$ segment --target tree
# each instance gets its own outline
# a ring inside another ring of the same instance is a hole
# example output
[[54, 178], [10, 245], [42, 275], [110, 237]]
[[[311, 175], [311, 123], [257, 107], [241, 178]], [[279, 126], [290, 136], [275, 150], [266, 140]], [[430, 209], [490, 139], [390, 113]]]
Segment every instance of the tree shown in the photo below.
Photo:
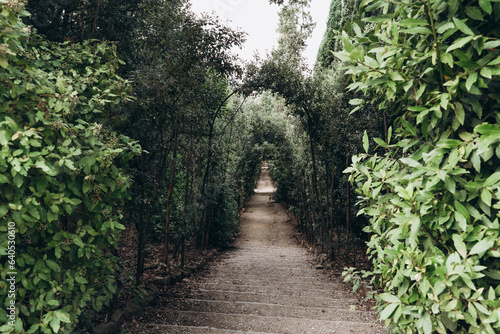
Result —
[[[185, 245], [185, 238], [192, 238], [194, 234], [201, 234], [198, 241], [205, 247], [208, 243], [208, 228], [213, 218], [208, 214], [208, 223], [204, 218], [208, 209], [207, 192], [212, 181], [213, 164], [216, 158], [213, 145], [217, 137], [217, 122], [224, 116], [229, 97], [234, 94], [229, 86], [232, 76], [239, 72], [234, 56], [229, 49], [242, 43], [244, 35], [225, 26], [216, 18], [208, 16], [197, 18], [190, 11], [186, 1], [178, 2], [155, 2], [150, 5], [145, 25], [137, 27], [133, 55], [135, 70], [132, 75], [136, 80], [135, 93], [138, 103], [129, 112], [129, 124], [134, 124], [132, 136], [142, 137], [141, 143], [149, 153], [137, 164], [141, 177], [152, 186], [145, 189], [142, 184], [136, 190], [142, 200], [137, 203], [139, 213], [149, 211], [149, 216], [163, 217], [165, 249], [164, 258], [166, 262], [171, 238]], [[145, 221], [143, 214], [137, 225], [142, 244], [147, 225], [158, 226], [160, 219], [155, 219], [151, 224]], [[142, 272], [142, 245], [139, 248], [137, 278]], [[177, 211], [175, 198], [184, 198], [185, 209]], [[177, 239], [176, 233], [187, 229], [193, 233]], [[192, 217], [188, 218], [190, 202], [195, 206], [191, 212]], [[178, 187], [179, 178], [183, 179], [184, 189]], [[178, 219], [185, 222], [184, 228], [176, 227], [179, 223]], [[191, 176], [192, 187], [186, 186]], [[153, 197], [159, 200], [147, 204]], [[183, 212], [184, 218], [177, 216], [178, 212]], [[174, 224], [173, 236], [170, 231]], [[206, 213], [198, 215], [199, 210]], [[195, 226], [188, 227], [188, 223]]]

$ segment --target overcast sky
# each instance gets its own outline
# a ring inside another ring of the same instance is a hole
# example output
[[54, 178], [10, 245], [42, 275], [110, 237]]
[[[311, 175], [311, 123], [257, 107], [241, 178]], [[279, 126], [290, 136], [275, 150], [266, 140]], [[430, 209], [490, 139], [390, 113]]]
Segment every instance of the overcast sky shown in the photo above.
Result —
[[[211, 13], [215, 12], [217, 15], [225, 20], [229, 20], [228, 25], [235, 28], [239, 27], [248, 34], [246, 42], [242, 50], [235, 50], [243, 60], [251, 60], [256, 50], [262, 57], [275, 46], [277, 46], [278, 35], [276, 31], [278, 26], [278, 16], [279, 6], [275, 5], [270, 5], [268, 0], [191, 0], [192, 8], [195, 13], [200, 13], [204, 12]], [[303, 56], [306, 57], [311, 65], [315, 62], [316, 56], [325, 31], [329, 8], [331, 0], [312, 0], [312, 4], [310, 9], [316, 25], [312, 38], [308, 42], [308, 47]]]

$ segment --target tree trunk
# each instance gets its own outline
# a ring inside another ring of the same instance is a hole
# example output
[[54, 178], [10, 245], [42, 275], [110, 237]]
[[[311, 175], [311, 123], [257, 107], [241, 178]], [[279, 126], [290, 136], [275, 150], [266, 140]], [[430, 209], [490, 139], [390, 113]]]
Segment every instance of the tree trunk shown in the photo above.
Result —
[[[196, 155], [194, 142], [194, 138], [191, 139], [192, 158], [192, 162], [191, 166], [192, 170], [191, 174], [192, 182], [192, 192], [193, 204], [194, 212], [193, 216], [194, 226], [194, 231], [198, 231], [197, 226], [198, 228], [198, 208], [197, 197], [196, 176]], [[195, 245], [197, 244], [198, 240], [195, 240]]]
[[[330, 212], [331, 220], [332, 242], [333, 240], [333, 234], [334, 220], [335, 222], [333, 209], [334, 207], [333, 192], [334, 186], [335, 172], [335, 168], [334, 159], [332, 159], [332, 173], [330, 191]], [[334, 245], [332, 245], [332, 261], [335, 261], [334, 256], [335, 254], [334, 249]], [[339, 240], [337, 239], [337, 252], [339, 251], [338, 244], [339, 244]], [[336, 224], [337, 226], [337, 238], [338, 238], [339, 229], [338, 228], [338, 224]]]
[[178, 147], [178, 138], [179, 128], [177, 116], [174, 123], [173, 149], [171, 172], [167, 197], [166, 223], [165, 228], [164, 259], [164, 263], [167, 264], [168, 260], [168, 245], [169, 231], [171, 216], [172, 196], [174, 184], [176, 173], [177, 151]]
[[[349, 246], [350, 228], [350, 193], [349, 180], [349, 175], [346, 174], [346, 240], [345, 257], [346, 261], [347, 259]], [[347, 143], [346, 145], [346, 168], [350, 167], [349, 166], [349, 148]]]
[[318, 188], [318, 176], [316, 160], [315, 151], [315, 146], [313, 141], [310, 137], [310, 143], [311, 153], [313, 168], [313, 176], [312, 185], [317, 209], [319, 212], [321, 224], [321, 229], [323, 229], [325, 225], [325, 222], [322, 201], [322, 193], [321, 191], [319, 186]]
[[[314, 190], [309, 191], [309, 188], [312, 188], [311, 181], [310, 181], [308, 176], [307, 176], [304, 171], [304, 177], [306, 181], [306, 200], [308, 204], [309, 217], [310, 233], [310, 240], [311, 244], [315, 244], [316, 222], [316, 215], [315, 209], [314, 211], [310, 202], [314, 202]], [[308, 198], [311, 194], [313, 196], [312, 201], [309, 201]]]
[[203, 251], [206, 247], [208, 237], [207, 224], [207, 212], [208, 208], [206, 207], [205, 206], [204, 212], [202, 230], [202, 235], [201, 248]]
[[[332, 192], [334, 176], [332, 172], [331, 185], [328, 192], [328, 187], [325, 195], [327, 196], [326, 200], [328, 204], [328, 211], [326, 225], [327, 223], [327, 249], [329, 258], [331, 261], [335, 261], [335, 253], [333, 245], [333, 224], [332, 205], [331, 207], [332, 201]], [[325, 176], [325, 182], [326, 188], [330, 182], [328, 175], [329, 167], [327, 160], [325, 156], [325, 165], [326, 169]], [[333, 172], [333, 163], [332, 165], [332, 170]]]
[[[188, 214], [188, 210], [190, 194], [189, 195], [190, 177], [190, 171], [191, 157], [192, 151], [191, 153], [191, 146], [188, 151], [186, 162], [185, 177], [184, 197], [183, 212], [183, 223], [187, 225], [188, 217], [187, 219]], [[184, 232], [182, 236], [181, 245], [181, 267], [184, 267], [185, 263], [185, 248], [186, 236]], [[187, 230], [187, 226], [184, 226], [184, 231]]]
[[[146, 204], [144, 201], [145, 195], [144, 187], [145, 179], [140, 184], [141, 203], [139, 209], [139, 219], [136, 227], [138, 234], [138, 243], [136, 261], [136, 285], [139, 286], [140, 282], [144, 268], [144, 260], [143, 251], [144, 247], [145, 237], [146, 230], [144, 220], [144, 208]], [[141, 155], [142, 178], [144, 178], [145, 172], [145, 155], [144, 151]]]

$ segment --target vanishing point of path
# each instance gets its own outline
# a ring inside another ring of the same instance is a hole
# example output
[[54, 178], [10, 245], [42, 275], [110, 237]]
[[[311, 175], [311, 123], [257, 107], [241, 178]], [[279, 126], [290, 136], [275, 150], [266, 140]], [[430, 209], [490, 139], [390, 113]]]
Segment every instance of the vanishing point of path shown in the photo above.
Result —
[[[321, 334], [325, 333], [368, 334], [385, 333], [384, 328], [376, 322], [374, 315], [359, 308], [360, 302], [341, 283], [341, 278], [329, 271], [315, 269], [312, 257], [303, 247], [298, 245], [292, 236], [294, 231], [282, 206], [269, 200], [269, 195], [274, 189], [267, 169], [263, 169], [255, 192], [241, 218], [241, 233], [234, 249], [228, 252], [207, 271], [170, 288], [155, 305], [147, 308], [143, 317], [127, 327], [133, 334], [154, 333], [168, 334], [187, 333], [264, 333]], [[352, 305], [356, 306], [356, 310], [351, 310]]]

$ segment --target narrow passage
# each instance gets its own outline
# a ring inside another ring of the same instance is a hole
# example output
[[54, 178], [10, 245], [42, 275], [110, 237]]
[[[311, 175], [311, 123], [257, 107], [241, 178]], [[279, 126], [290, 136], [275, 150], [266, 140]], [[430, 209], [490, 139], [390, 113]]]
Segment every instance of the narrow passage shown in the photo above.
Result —
[[[147, 309], [141, 321], [127, 328], [133, 333], [253, 333], [319, 334], [328, 333], [357, 334], [384, 333], [384, 328], [376, 322], [373, 314], [360, 310], [360, 300], [354, 298], [341, 282], [341, 278], [328, 271], [315, 269], [312, 257], [303, 247], [298, 245], [292, 236], [294, 231], [282, 205], [269, 201], [269, 195], [274, 190], [268, 169], [263, 168], [255, 193], [248, 204], [246, 212], [242, 215], [241, 234], [233, 250], [229, 251], [216, 263], [212, 264], [208, 271], [170, 288], [167, 295], [162, 296], [156, 305]], [[351, 311], [353, 304], [357, 308]]]

